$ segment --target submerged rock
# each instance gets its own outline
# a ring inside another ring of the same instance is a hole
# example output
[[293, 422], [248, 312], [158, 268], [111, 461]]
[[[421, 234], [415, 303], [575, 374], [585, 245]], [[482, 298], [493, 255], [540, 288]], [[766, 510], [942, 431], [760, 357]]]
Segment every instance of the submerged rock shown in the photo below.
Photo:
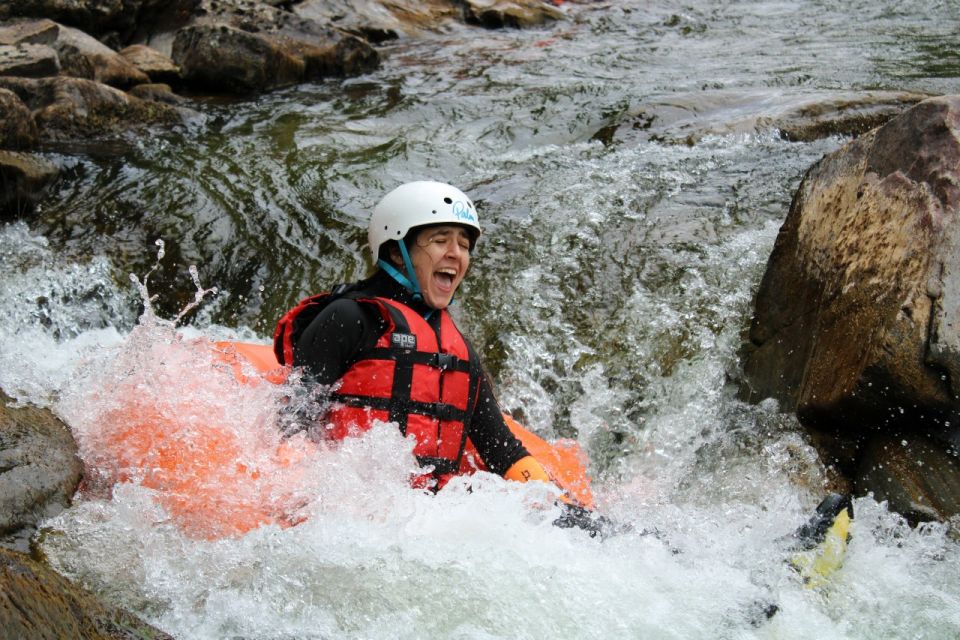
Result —
[[104, 603], [95, 596], [44, 565], [21, 553], [0, 549], [0, 638], [21, 640], [47, 638], [83, 638], [93, 640], [172, 640], [171, 636], [149, 625], [128, 612]]
[[505, 27], [520, 28], [536, 26], [555, 21], [563, 18], [563, 12], [550, 3], [540, 0], [464, 0], [463, 5], [467, 22], [478, 24], [490, 28], [500, 28]]
[[0, 391], [0, 524], [1, 544], [23, 551], [27, 550], [29, 538], [41, 520], [54, 516], [68, 506], [79, 484], [83, 469], [77, 454], [77, 447], [67, 426], [48, 410], [30, 406], [17, 408], [11, 406], [11, 399]]
[[709, 135], [778, 133], [782, 138], [793, 141], [810, 141], [834, 135], [858, 136], [886, 122], [906, 109], [930, 96], [916, 93], [875, 91], [861, 92], [832, 92], [792, 94], [779, 91], [718, 91], [671, 95], [667, 98], [641, 103], [614, 117], [595, 132], [592, 138], [606, 144], [638, 144], [649, 140], [677, 144], [693, 144]]
[[[928, 99], [814, 164], [804, 178], [781, 229], [756, 298], [755, 314], [744, 350], [745, 394], [754, 400], [775, 397], [787, 411], [795, 409], [802, 422], [819, 432], [818, 441], [851, 476], [877, 434], [898, 438], [920, 435], [947, 451], [951, 426], [960, 416], [960, 227], [956, 222], [960, 200], [960, 96]], [[956, 490], [955, 484], [927, 485], [923, 499], [942, 519], [956, 514], [957, 496], [940, 494]], [[955, 459], [956, 451], [933, 467], [924, 467], [923, 474], [949, 472], [943, 462]], [[875, 490], [871, 473], [860, 473], [862, 490]]]

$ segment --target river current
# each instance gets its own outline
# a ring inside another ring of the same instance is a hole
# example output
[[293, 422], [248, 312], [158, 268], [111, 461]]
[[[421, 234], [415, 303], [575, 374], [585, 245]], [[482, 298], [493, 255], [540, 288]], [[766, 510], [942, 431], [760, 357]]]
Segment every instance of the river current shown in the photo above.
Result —
[[[76, 432], [88, 465], [89, 492], [45, 528], [40, 546], [57, 569], [179, 638], [931, 638], [960, 638], [960, 549], [941, 524], [912, 529], [869, 496], [859, 498], [846, 563], [826, 584], [807, 588], [787, 565], [791, 532], [804, 522], [823, 494], [828, 471], [791, 416], [769, 401], [753, 406], [737, 401], [738, 351], [760, 275], [805, 169], [846, 139], [788, 142], [762, 118], [781, 105], [861, 91], [959, 92], [960, 6], [952, 2], [631, 2], [564, 3], [567, 19], [546, 29], [489, 31], [452, 26], [442, 34], [386, 45], [381, 69], [362, 77], [296, 87], [241, 101], [204, 101], [189, 126], [120, 145], [48, 152], [64, 176], [33, 218], [0, 227], [4, 295], [0, 299], [0, 385], [9, 395], [54, 409]], [[365, 219], [380, 196], [402, 181], [423, 178], [453, 182], [476, 199], [485, 231], [453, 312], [493, 375], [502, 406], [544, 438], [574, 438], [589, 456], [598, 511], [634, 530], [602, 540], [549, 524], [557, 513], [543, 488], [516, 485], [482, 474], [430, 496], [409, 489], [410, 445], [388, 426], [336, 448], [313, 449], [295, 473], [267, 453], [278, 441], [280, 408], [296, 389], [250, 390], [215, 368], [198, 343], [208, 338], [268, 342], [278, 315], [301, 297], [365, 275]], [[144, 398], [184, 430], [211, 420], [244, 443], [263, 483], [286, 487], [306, 520], [296, 527], [264, 526], [245, 535], [209, 540], [186, 534], [148, 488], [131, 483], [102, 487], [106, 463], [96, 454], [106, 416], [125, 394]], [[201, 287], [217, 287], [174, 329], [166, 322], [196, 296], [188, 265], [197, 265]], [[147, 314], [137, 285], [158, 260], [157, 239], [166, 249], [146, 287], [153, 298]], [[620, 137], [602, 133], [624, 123]]]

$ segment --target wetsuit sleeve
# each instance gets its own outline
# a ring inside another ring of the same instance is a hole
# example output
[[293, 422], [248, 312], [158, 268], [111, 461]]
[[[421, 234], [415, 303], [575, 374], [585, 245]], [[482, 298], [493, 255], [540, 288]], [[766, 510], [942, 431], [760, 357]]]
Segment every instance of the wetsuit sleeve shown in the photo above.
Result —
[[491, 472], [502, 475], [519, 460], [529, 454], [523, 445], [513, 434], [503, 419], [501, 410], [486, 376], [481, 375], [478, 397], [471, 423], [469, 436], [483, 461]]
[[294, 366], [302, 366], [315, 382], [326, 385], [332, 384], [341, 378], [361, 347], [376, 341], [382, 331], [379, 315], [374, 315], [363, 305], [351, 299], [339, 299], [330, 303], [317, 315], [303, 332], [294, 348]]

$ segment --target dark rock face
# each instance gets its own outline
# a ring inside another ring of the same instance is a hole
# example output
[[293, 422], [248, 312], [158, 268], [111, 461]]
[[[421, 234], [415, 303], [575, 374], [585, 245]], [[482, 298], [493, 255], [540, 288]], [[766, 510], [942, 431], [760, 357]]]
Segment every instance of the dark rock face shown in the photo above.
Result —
[[20, 553], [0, 549], [0, 638], [14, 640], [57, 638], [82, 638], [101, 640], [172, 640], [171, 636], [147, 624], [125, 611], [104, 604], [91, 594], [45, 566]]
[[48, 410], [32, 407], [15, 408], [8, 406], [10, 399], [0, 392], [0, 488], [0, 531], [7, 542], [25, 551], [26, 539], [41, 520], [55, 515], [68, 506], [79, 484], [83, 468], [77, 454], [77, 447], [68, 428]]
[[[937, 456], [948, 450], [947, 441], [960, 413], [960, 233], [956, 220], [960, 186], [960, 96], [926, 100], [825, 158], [811, 168], [800, 187], [778, 237], [756, 299], [755, 315], [744, 350], [745, 394], [754, 400], [774, 396], [786, 410], [795, 409], [802, 422], [822, 433], [830, 455], [852, 476], [879, 433], [899, 439], [905, 434], [923, 436], [940, 443]], [[927, 495], [922, 502], [943, 507], [940, 518], [956, 514], [955, 497]], [[929, 458], [943, 473], [953, 473], [943, 459]]]

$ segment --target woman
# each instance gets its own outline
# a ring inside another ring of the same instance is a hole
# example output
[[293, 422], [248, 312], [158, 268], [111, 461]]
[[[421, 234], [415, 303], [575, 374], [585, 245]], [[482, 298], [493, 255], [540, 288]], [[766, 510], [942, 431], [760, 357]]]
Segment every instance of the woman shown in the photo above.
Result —
[[415, 435], [414, 455], [426, 471], [415, 484], [440, 489], [454, 474], [477, 469], [478, 463], [512, 481], [551, 481], [541, 464], [529, 454], [505, 423], [488, 378], [484, 375], [476, 352], [458, 330], [447, 310], [468, 270], [472, 253], [481, 231], [473, 202], [457, 188], [431, 180], [406, 183], [387, 194], [373, 210], [368, 231], [369, 245], [378, 269], [370, 278], [303, 301], [280, 320], [275, 336], [275, 352], [281, 363], [302, 367], [315, 384], [333, 385], [332, 407], [324, 419], [329, 437], [338, 438], [370, 428], [375, 420], [396, 422], [404, 435]]

